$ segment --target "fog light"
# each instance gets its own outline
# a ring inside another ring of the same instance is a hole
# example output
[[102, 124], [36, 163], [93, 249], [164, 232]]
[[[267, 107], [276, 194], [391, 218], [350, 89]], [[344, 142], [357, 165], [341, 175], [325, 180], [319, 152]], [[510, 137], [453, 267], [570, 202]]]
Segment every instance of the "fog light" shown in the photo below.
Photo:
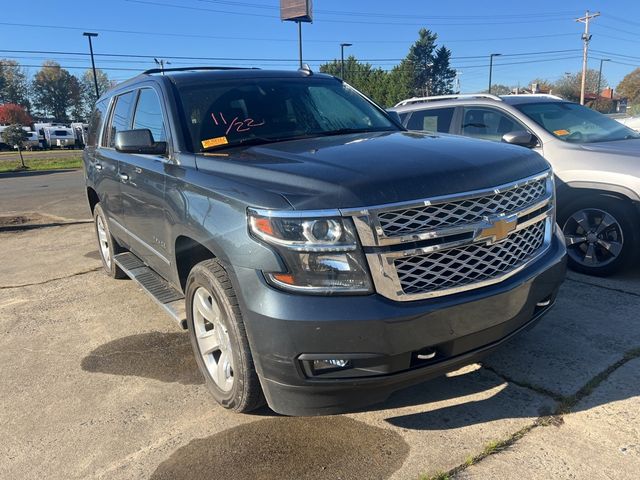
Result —
[[314, 372], [320, 372], [328, 370], [350, 368], [350, 361], [343, 359], [322, 359], [320, 360], [313, 360], [312, 365]]

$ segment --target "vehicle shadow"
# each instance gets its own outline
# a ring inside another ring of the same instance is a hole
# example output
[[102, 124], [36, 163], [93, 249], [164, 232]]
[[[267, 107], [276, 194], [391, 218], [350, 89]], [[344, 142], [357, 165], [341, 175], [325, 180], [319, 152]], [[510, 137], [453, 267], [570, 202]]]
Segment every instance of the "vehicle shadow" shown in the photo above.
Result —
[[126, 376], [135, 376], [149, 378], [169, 383], [178, 383], [188, 385], [203, 384], [204, 380], [197, 368], [188, 336], [183, 332], [149, 332], [120, 338], [102, 345], [94, 350], [82, 360], [81, 365], [82, 369], [89, 372]]

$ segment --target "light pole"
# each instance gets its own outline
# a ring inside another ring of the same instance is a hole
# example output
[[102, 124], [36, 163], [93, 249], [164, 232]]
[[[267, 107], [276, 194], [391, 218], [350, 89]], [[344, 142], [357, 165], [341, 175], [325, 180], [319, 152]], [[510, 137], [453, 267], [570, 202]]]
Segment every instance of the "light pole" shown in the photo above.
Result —
[[92, 66], [93, 76], [96, 95], [96, 100], [100, 97], [98, 85], [95, 64], [94, 59], [94, 55], [92, 47], [92, 37], [96, 37], [99, 35], [96, 33], [88, 32], [84, 32], [82, 35], [87, 37], [89, 42], [90, 53]]
[[489, 76], [489, 84], [488, 93], [491, 94], [492, 86], [492, 79], [493, 59], [495, 57], [503, 55], [499, 53], [493, 53], [491, 54], [490, 55]]
[[163, 60], [165, 59], [160, 59], [154, 58], [154, 62], [158, 65], [159, 65], [161, 70], [161, 74], [164, 75], [164, 66], [167, 65], [171, 64], [171, 62], [167, 61]]
[[345, 77], [344, 66], [344, 48], [352, 46], [352, 44], [350, 43], [342, 43], [340, 44], [341, 50], [341, 78], [343, 81]]
[[599, 71], [597, 88], [596, 97], [598, 99], [600, 98], [601, 86], [602, 72], [603, 66], [603, 62], [612, 60], [610, 59], [600, 59], [600, 64]]

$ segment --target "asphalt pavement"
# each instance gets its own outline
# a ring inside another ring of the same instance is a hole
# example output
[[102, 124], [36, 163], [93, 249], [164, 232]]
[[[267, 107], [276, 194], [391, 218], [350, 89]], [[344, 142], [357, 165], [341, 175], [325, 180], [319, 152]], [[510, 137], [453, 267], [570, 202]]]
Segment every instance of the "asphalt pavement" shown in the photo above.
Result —
[[[0, 478], [203, 479], [428, 479], [447, 472], [456, 478], [490, 479], [535, 478], [586, 479], [599, 478], [636, 479], [640, 463], [640, 271], [604, 280], [571, 274], [561, 290], [557, 305], [535, 328], [520, 335], [480, 365], [474, 364], [441, 378], [395, 393], [387, 402], [360, 413], [317, 418], [289, 418], [276, 415], [266, 407], [249, 416], [229, 413], [212, 401], [197, 370], [187, 335], [130, 280], [112, 280], [102, 273], [92, 224], [76, 224], [0, 233], [0, 432]], [[50, 212], [68, 212], [80, 207], [50, 200], [50, 192], [65, 192], [85, 209], [80, 174], [44, 174], [35, 182], [49, 185], [38, 191], [28, 179], [34, 198], [24, 199], [29, 209], [43, 204]], [[0, 179], [0, 215], [6, 215], [4, 179]]]

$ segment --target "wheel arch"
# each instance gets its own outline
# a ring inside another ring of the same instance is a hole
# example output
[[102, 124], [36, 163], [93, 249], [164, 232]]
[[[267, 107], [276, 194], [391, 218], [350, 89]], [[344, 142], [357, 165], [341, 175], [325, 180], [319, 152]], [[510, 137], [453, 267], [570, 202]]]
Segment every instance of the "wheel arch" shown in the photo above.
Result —
[[217, 258], [217, 255], [209, 248], [202, 243], [186, 235], [180, 235], [176, 237], [174, 248], [176, 267], [179, 282], [183, 292], [185, 291], [187, 279], [192, 268], [197, 264], [205, 260]]
[[95, 207], [96, 204], [100, 202], [99, 196], [98, 195], [96, 191], [91, 187], [87, 187], [87, 196], [91, 212], [93, 214]]

